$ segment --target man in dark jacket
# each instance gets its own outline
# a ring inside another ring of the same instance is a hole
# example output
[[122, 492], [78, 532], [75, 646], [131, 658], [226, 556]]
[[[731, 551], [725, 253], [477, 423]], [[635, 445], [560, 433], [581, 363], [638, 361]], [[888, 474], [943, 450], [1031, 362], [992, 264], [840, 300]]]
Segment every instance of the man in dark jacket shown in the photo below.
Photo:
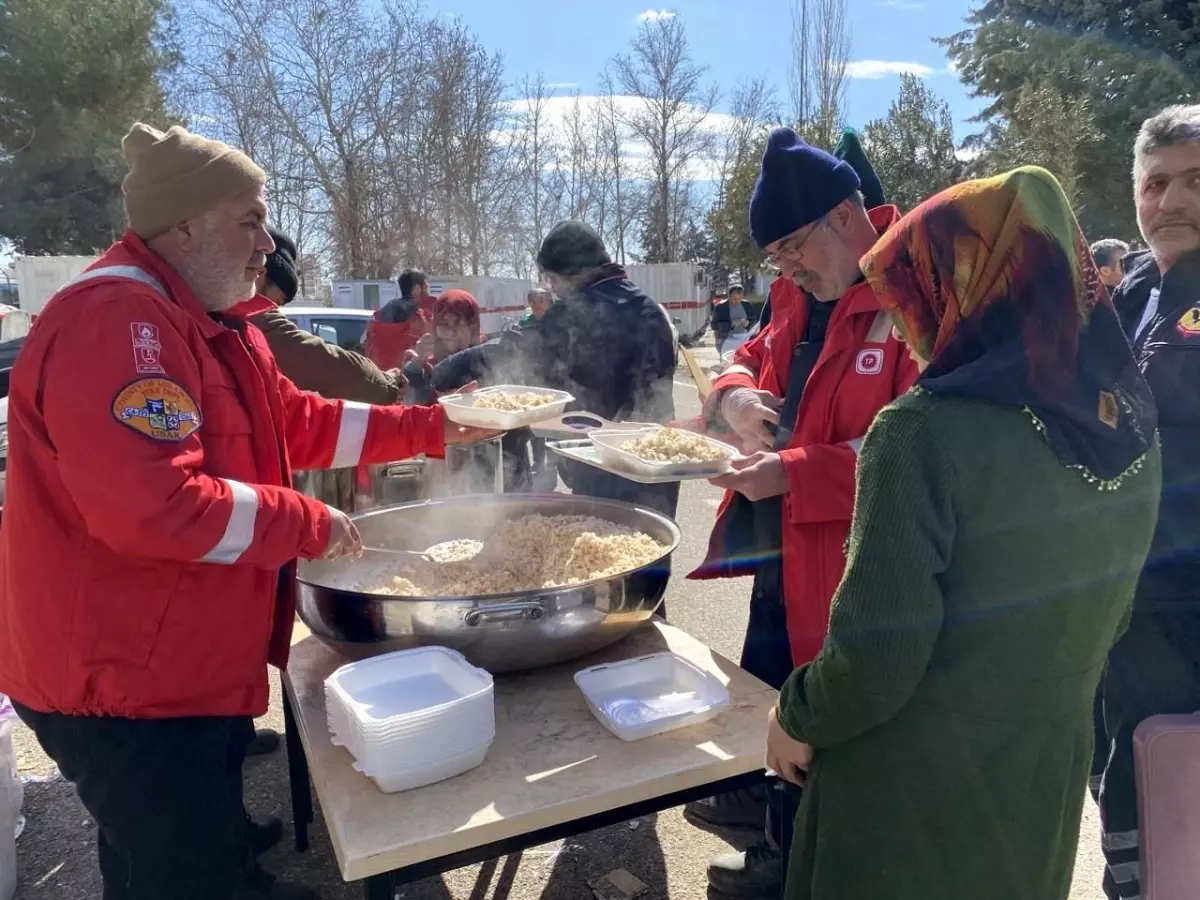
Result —
[[[586, 410], [610, 420], [665, 423], [674, 419], [673, 378], [677, 362], [678, 342], [666, 311], [629, 281], [623, 269], [612, 262], [598, 233], [582, 222], [566, 221], [554, 226], [543, 242], [536, 261], [559, 300], [528, 328], [515, 327], [504, 332], [499, 339], [458, 353], [439, 363], [434, 372], [434, 388], [440, 392], [455, 389], [470, 381], [525, 384], [567, 390], [577, 399], [572, 409]], [[674, 517], [678, 499], [679, 484], [643, 485], [586, 466], [571, 464], [560, 460], [558, 472], [575, 493], [639, 503]]]
[[1109, 898], [1129, 900], [1140, 896], [1138, 809], [1133, 757], [1133, 731], [1145, 719], [1153, 715], [1193, 713], [1200, 708], [1200, 480], [1196, 476], [1196, 449], [1200, 444], [1200, 111], [1200, 105], [1170, 107], [1144, 123], [1136, 141], [1134, 175], [1138, 223], [1151, 252], [1138, 259], [1112, 298], [1126, 323], [1136, 356], [1158, 403], [1164, 482], [1158, 523], [1151, 550], [1136, 592], [1129, 628], [1111, 652], [1102, 685], [1104, 729], [1108, 744], [1098, 785], [1106, 863], [1104, 887]]
[[329, 399], [343, 399], [378, 405], [389, 405], [399, 402], [403, 395], [404, 379], [398, 370], [384, 371], [364, 356], [329, 343], [316, 335], [302, 330], [278, 308], [295, 299], [299, 285], [296, 246], [290, 237], [275, 229], [269, 229], [276, 248], [268, 257], [258, 283], [258, 293], [277, 305], [260, 312], [248, 319], [263, 332], [281, 371], [301, 389], [317, 393]]

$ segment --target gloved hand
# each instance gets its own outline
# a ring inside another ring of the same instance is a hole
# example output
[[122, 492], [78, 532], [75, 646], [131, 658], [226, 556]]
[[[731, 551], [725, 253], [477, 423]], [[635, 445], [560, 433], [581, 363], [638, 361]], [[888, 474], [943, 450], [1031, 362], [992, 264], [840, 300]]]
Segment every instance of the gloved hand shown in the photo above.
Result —
[[331, 506], [329, 508], [331, 520], [330, 534], [328, 543], [321, 557], [323, 559], [335, 559], [346, 556], [356, 557], [361, 555], [363, 547], [361, 538], [355, 525], [345, 513]]
[[725, 391], [719, 402], [719, 416], [736, 432], [745, 453], [772, 450], [774, 437], [766, 423], [777, 425], [780, 419], [776, 410], [781, 404], [781, 400], [769, 392], [740, 387]]

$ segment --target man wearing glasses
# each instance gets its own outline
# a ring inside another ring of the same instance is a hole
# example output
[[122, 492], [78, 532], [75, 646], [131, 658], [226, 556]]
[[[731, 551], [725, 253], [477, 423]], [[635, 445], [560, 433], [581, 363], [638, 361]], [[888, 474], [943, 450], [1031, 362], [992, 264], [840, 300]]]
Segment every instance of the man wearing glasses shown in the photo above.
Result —
[[[795, 667], [812, 660], [823, 645], [832, 597], [844, 570], [844, 549], [853, 509], [858, 448], [877, 411], [909, 388], [918, 374], [904, 347], [892, 337], [890, 320], [859, 273], [858, 261], [900, 216], [893, 205], [867, 210], [859, 175], [850, 164], [805, 143], [791, 129], [779, 128], [770, 136], [750, 208], [750, 233], [772, 262], [803, 291], [782, 280], [771, 324], [739, 351], [734, 363], [717, 380], [705, 408], [706, 425], [714, 431], [731, 431], [747, 455], [732, 473], [713, 482], [727, 491], [705, 562], [692, 578], [756, 576], [741, 666], [773, 686], [780, 687]], [[731, 898], [781, 898], [798, 796], [781, 783], [768, 787], [767, 839], [746, 851], [722, 854], [709, 865], [711, 894]], [[763, 800], [734, 794], [690, 804], [686, 815], [695, 825], [716, 829], [763, 825]]]

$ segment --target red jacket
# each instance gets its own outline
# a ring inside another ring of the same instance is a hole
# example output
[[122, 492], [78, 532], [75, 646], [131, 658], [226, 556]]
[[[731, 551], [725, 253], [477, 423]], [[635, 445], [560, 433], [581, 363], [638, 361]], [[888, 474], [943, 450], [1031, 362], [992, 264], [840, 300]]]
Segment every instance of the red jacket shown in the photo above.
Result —
[[405, 352], [415, 348], [419, 339], [431, 330], [431, 321], [414, 301], [403, 301], [414, 306], [408, 318], [401, 322], [387, 321], [387, 305], [376, 311], [366, 330], [364, 341], [364, 354], [383, 371], [403, 367]]
[[[807, 384], [790, 444], [780, 454], [790, 482], [783, 500], [783, 588], [793, 660], [798, 666], [813, 659], [821, 648], [827, 629], [831, 599], [844, 573], [844, 549], [853, 512], [857, 455], [863, 437], [878, 411], [911, 387], [918, 373], [904, 345], [892, 338], [890, 317], [882, 311], [870, 287], [864, 281], [850, 290], [839, 302], [831, 318], [822, 352]], [[795, 346], [803, 337], [808, 311], [802, 294], [788, 279], [779, 279], [771, 287], [772, 320], [764, 330], [735, 353], [733, 364], [715, 381], [708, 414], [726, 388], [745, 387], [766, 390], [781, 398], [786, 388]], [[753, 569], [729, 559], [725, 530], [732, 494], [727, 494], [720, 509], [705, 563], [689, 577], [706, 578], [748, 574]], [[889, 206], [871, 210], [871, 219], [881, 233], [899, 219], [898, 209]]]
[[278, 372], [261, 331], [227, 315], [222, 325], [203, 310], [181, 278], [130, 232], [85, 273], [53, 297], [29, 335], [11, 378], [7, 496], [0, 538], [0, 690], [35, 710], [142, 718], [262, 714], [268, 706], [267, 662], [285, 666], [294, 615], [291, 561], [323, 553], [331, 527], [328, 507], [291, 489], [291, 468], [340, 467], [443, 451], [443, 418], [440, 409], [367, 406], [301, 392]]

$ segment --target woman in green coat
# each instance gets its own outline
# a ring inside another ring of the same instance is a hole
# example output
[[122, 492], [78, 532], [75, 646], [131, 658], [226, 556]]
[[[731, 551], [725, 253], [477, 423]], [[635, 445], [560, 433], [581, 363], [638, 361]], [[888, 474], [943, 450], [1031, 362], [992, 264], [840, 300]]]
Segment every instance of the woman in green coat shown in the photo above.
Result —
[[915, 389], [880, 413], [861, 448], [858, 493], [844, 577], [834, 599], [828, 636], [819, 657], [791, 675], [769, 724], [768, 765], [806, 788], [797, 819], [786, 892], [789, 900], [1063, 900], [1069, 893], [1092, 747], [1092, 701], [1107, 652], [1123, 629], [1155, 523], [1161, 477], [1154, 408], [1065, 196], [1048, 171], [1027, 167], [997, 178], [957, 185], [915, 209], [863, 259], [863, 270], [923, 370]]

